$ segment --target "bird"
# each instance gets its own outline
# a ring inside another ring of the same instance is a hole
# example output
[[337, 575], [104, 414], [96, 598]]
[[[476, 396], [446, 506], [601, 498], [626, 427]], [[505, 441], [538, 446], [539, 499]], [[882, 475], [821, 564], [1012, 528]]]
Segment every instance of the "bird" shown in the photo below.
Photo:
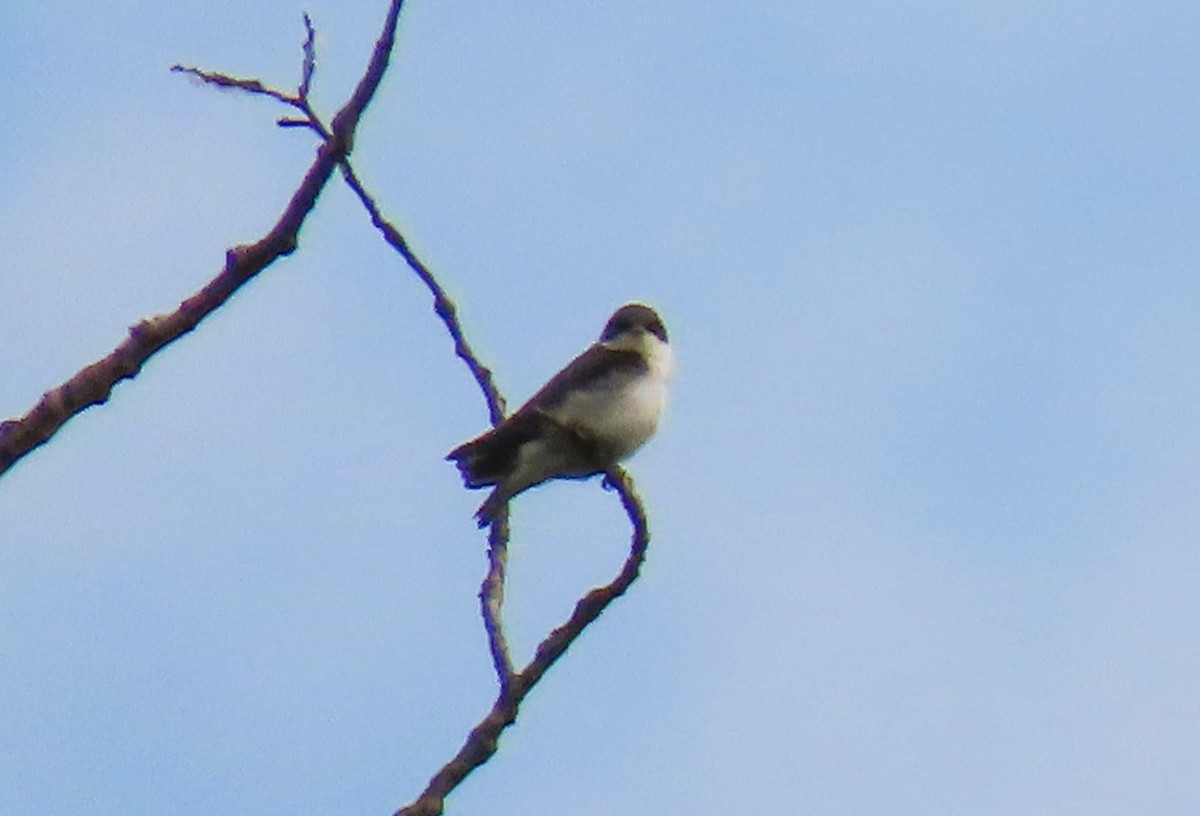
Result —
[[558, 372], [522, 406], [494, 428], [452, 450], [445, 458], [455, 463], [467, 489], [494, 488], [475, 514], [479, 528], [491, 525], [510, 500], [526, 490], [553, 479], [583, 480], [608, 471], [640, 449], [655, 434], [666, 404], [668, 383], [673, 373], [674, 359], [664, 323], [654, 309], [642, 303], [627, 303], [612, 313], [597, 341]]

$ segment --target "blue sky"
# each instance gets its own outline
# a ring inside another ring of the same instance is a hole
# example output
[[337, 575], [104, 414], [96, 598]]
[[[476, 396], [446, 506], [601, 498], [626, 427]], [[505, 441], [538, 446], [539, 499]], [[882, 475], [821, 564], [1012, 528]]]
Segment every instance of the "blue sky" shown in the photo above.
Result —
[[[1200, 805], [1199, 327], [1200, 8], [1187, 3], [772, 3], [410, 3], [391, 71], [362, 125], [354, 158], [365, 182], [459, 302], [467, 329], [515, 404], [592, 339], [617, 304], [652, 301], [668, 322], [680, 367], [662, 432], [632, 463], [656, 534], [642, 580], [597, 622], [530, 698], [498, 754], [450, 799], [450, 813], [574, 813], [1194, 814]], [[341, 185], [330, 184], [298, 249], [0, 481], [0, 803], [3, 813], [385, 814], [411, 799], [490, 705], [494, 687], [475, 596], [486, 561], [470, 516], [480, 497], [462, 490], [444, 452], [485, 427], [486, 411], [417, 284]], [[381, 22], [384, 4], [45, 2], [11, 9], [1, 50], [0, 235], [0, 415], [11, 416], [120, 341], [128, 324], [171, 309], [218, 271], [227, 246], [257, 239], [278, 215], [315, 150], [306, 133], [278, 130], [268, 101], [204, 89], [166, 70], [176, 61], [294, 86], [305, 8], [319, 27], [316, 101], [328, 115], [354, 86]], [[616, 500], [591, 483], [547, 486], [517, 501], [507, 620], [521, 656], [622, 562], [628, 529]]]

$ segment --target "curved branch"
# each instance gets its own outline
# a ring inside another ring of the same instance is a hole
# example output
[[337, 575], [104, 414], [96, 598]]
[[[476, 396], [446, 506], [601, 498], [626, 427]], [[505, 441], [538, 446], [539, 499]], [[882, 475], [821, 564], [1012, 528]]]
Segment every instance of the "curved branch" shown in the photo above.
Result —
[[539, 681], [544, 674], [567, 650], [589, 624], [599, 617], [611, 602], [625, 593], [639, 575], [641, 566], [645, 559], [650, 536], [645, 509], [635, 489], [632, 477], [619, 465], [605, 475], [605, 485], [616, 490], [632, 526], [632, 532], [630, 553], [617, 577], [607, 585], [592, 590], [578, 601], [570, 618], [562, 625], [552, 631], [537, 647], [534, 658], [516, 678], [518, 684], [527, 690]]
[[174, 312], [142, 321], [130, 329], [127, 338], [107, 356], [75, 373], [69, 380], [49, 392], [24, 416], [0, 424], [0, 476], [28, 453], [48, 441], [66, 422], [92, 405], [106, 403], [118, 382], [135, 377], [149, 358], [180, 337], [196, 328], [205, 317], [224, 304], [238, 289], [279, 258], [290, 254], [297, 246], [299, 232], [336, 166], [351, 152], [355, 128], [380, 83], [388, 65], [403, 0], [392, 0], [383, 29], [365, 72], [348, 101], [334, 118], [330, 136], [321, 143], [315, 159], [275, 225], [260, 241], [228, 250], [223, 270], [201, 290], [183, 302]]
[[506, 579], [509, 532], [507, 508], [504, 508], [489, 529], [488, 550], [488, 570], [481, 584], [478, 596], [488, 644], [501, 694], [505, 693], [512, 682], [514, 671], [501, 617]]
[[415, 254], [400, 231], [384, 217], [373, 198], [365, 189], [348, 161], [343, 161], [342, 166], [343, 178], [367, 211], [372, 223], [388, 243], [396, 250], [433, 295], [435, 312], [443, 322], [454, 343], [455, 353], [465, 363], [481, 391], [487, 404], [491, 423], [497, 426], [504, 418], [505, 402], [494, 382], [492, 371], [481, 362], [466, 339], [457, 314], [457, 307], [429, 269]]
[[[396, 250], [432, 294], [435, 312], [443, 322], [453, 342], [456, 355], [464, 362], [484, 397], [492, 426], [498, 425], [504, 420], [505, 401], [494, 381], [491, 370], [481, 361], [467, 340], [454, 303], [431, 271], [416, 255], [400, 231], [384, 217], [373, 197], [366, 191], [348, 159], [342, 161], [342, 174], [346, 183], [359, 199], [371, 220], [386, 242]], [[507, 568], [507, 550], [509, 530], [506, 508], [489, 528], [488, 549], [488, 569], [479, 589], [480, 610], [497, 679], [502, 695], [508, 690], [514, 672], [501, 617]]]
[[[375, 227], [383, 237], [401, 256], [431, 293], [435, 312], [443, 322], [454, 344], [455, 353], [466, 365], [478, 385], [487, 404], [491, 423], [496, 426], [504, 419], [505, 403], [493, 379], [491, 370], [483, 364], [466, 339], [455, 305], [430, 269], [416, 255], [400, 231], [384, 217], [374, 199], [361, 183], [348, 157], [342, 157], [341, 169], [344, 180], [359, 199]], [[479, 591], [480, 609], [499, 686], [502, 692], [509, 686], [513, 675], [513, 667], [501, 620], [507, 565], [508, 524], [506, 518], [489, 527], [488, 568]], [[178, 65], [173, 70], [191, 75], [204, 83], [272, 98], [298, 110], [302, 116], [297, 118], [285, 117], [278, 121], [279, 126], [307, 128], [323, 139], [329, 138], [329, 132], [312, 108], [308, 97], [316, 62], [314, 45], [315, 33], [307, 13], [304, 17], [306, 37], [302, 46], [304, 56], [301, 82], [295, 94], [287, 94], [265, 85], [257, 79], [245, 79]]]
[[606, 474], [605, 483], [617, 491], [633, 528], [630, 552], [620, 572], [609, 584], [593, 589], [578, 601], [569, 619], [550, 633], [537, 647], [533, 660], [501, 690], [488, 714], [473, 728], [457, 754], [432, 777], [424, 792], [413, 802], [396, 812], [395, 816], [440, 816], [444, 810], [445, 797], [474, 770], [488, 760], [497, 750], [500, 736], [516, 719], [522, 701], [549, 669], [569, 648], [589, 625], [617, 598], [624, 594], [638, 576], [645, 558], [650, 537], [645, 510], [635, 490], [632, 478], [620, 467]]
[[[521, 672], [514, 671], [501, 620], [507, 564], [508, 521], [506, 509], [489, 528], [488, 569], [479, 591], [480, 606], [500, 692], [488, 713], [471, 731], [457, 754], [432, 777], [425, 790], [415, 801], [398, 811], [395, 816], [439, 816], [443, 813], [445, 797], [497, 751], [501, 733], [516, 720], [522, 700], [591, 623], [637, 579], [650, 539], [645, 510], [634, 488], [632, 478], [618, 466], [605, 475], [605, 486], [617, 490], [633, 528], [630, 553], [617, 577], [607, 585], [592, 590], [578, 601], [568, 621], [551, 631], [537, 648], [533, 659]], [[373, 198], [364, 188], [348, 160], [342, 162], [343, 178], [363, 204], [374, 226], [420, 278], [433, 295], [435, 311], [442, 320], [454, 342], [456, 354], [464, 361], [486, 400], [493, 426], [504, 419], [504, 402], [492, 378], [492, 371], [482, 364], [466, 340], [455, 306], [430, 270], [417, 257], [400, 231], [383, 216]]]

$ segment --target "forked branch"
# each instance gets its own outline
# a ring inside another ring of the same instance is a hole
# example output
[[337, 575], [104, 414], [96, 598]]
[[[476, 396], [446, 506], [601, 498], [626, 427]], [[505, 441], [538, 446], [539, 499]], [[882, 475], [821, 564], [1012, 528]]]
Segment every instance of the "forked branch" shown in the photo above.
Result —
[[[507, 569], [508, 518], [506, 511], [489, 527], [488, 568], [479, 591], [480, 610], [498, 683], [497, 697], [485, 717], [471, 730], [458, 753], [436, 772], [419, 798], [397, 812], [397, 816], [438, 816], [444, 812], [445, 797], [497, 751], [501, 733], [516, 720], [522, 701], [552, 666], [611, 602], [624, 593], [638, 576], [650, 539], [645, 511], [628, 474], [619, 467], [606, 475], [605, 484], [617, 491], [632, 525], [630, 553], [619, 573], [610, 584], [593, 589], [578, 601], [568, 621], [551, 631], [538, 646], [532, 661], [519, 672], [514, 669], [501, 618]], [[455, 305], [430, 269], [422, 262], [398, 228], [388, 220], [356, 174], [347, 155], [339, 159], [344, 180], [359, 199], [374, 226], [430, 291], [434, 309], [453, 341], [455, 353], [464, 362], [484, 397], [493, 426], [504, 420], [505, 403], [490, 370], [476, 354], [466, 338]], [[314, 62], [312, 27], [306, 16], [305, 75], [296, 95], [284, 94], [252, 80], [240, 80], [191, 69], [182, 69], [204, 81], [274, 98], [298, 110], [302, 117], [279, 119], [280, 126], [308, 127], [324, 139], [327, 132], [307, 100]]]
[[591, 623], [617, 598], [623, 595], [637, 577], [645, 557], [650, 536], [644, 507], [627, 472], [617, 467], [605, 477], [605, 482], [617, 491], [632, 525], [630, 552], [620, 572], [609, 584], [591, 590], [579, 600], [567, 621], [549, 633], [536, 649], [534, 659], [501, 689], [490, 711], [472, 730], [458, 753], [432, 777], [425, 790], [415, 801], [396, 812], [395, 816], [440, 816], [444, 811], [445, 797], [475, 769], [485, 762], [496, 752], [501, 734], [516, 718], [523, 700], [550, 668], [568, 649]]
[[[135, 377], [150, 358], [171, 343], [196, 328], [203, 319], [225, 303], [241, 287], [276, 260], [293, 252], [298, 244], [299, 232], [336, 167], [351, 151], [358, 121], [373, 97], [388, 66], [403, 0], [391, 0], [384, 27], [364, 73], [350, 98], [334, 118], [330, 130], [324, 135], [314, 160], [274, 226], [259, 241], [228, 250], [222, 271], [198, 292], [182, 302], [175, 311], [141, 321], [129, 329], [127, 337], [108, 355], [82, 369], [61, 385], [45, 393], [39, 402], [22, 417], [0, 423], [0, 477], [31, 451], [48, 441], [66, 422], [89, 407], [107, 402], [118, 382]], [[305, 91], [311, 71], [307, 66], [301, 88]], [[266, 89], [254, 90], [249, 82], [241, 89], [267, 93]]]

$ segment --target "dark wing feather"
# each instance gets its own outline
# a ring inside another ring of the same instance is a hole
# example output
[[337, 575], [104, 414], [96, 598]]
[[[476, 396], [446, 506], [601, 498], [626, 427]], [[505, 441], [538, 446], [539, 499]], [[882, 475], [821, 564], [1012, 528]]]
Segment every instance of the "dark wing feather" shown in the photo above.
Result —
[[630, 374], [644, 373], [649, 369], [643, 355], [634, 351], [613, 349], [599, 343], [591, 346], [572, 361], [549, 381], [514, 414], [514, 418], [523, 413], [540, 409], [552, 409], [563, 402], [569, 391], [582, 387], [586, 389], [589, 383], [596, 383], [608, 375], [624, 371]]
[[515, 465], [520, 446], [538, 436], [546, 419], [531, 411], [523, 415], [516, 414], [502, 422], [500, 426], [456, 448], [447, 455], [446, 459], [455, 462], [467, 487], [473, 489], [495, 484]]

